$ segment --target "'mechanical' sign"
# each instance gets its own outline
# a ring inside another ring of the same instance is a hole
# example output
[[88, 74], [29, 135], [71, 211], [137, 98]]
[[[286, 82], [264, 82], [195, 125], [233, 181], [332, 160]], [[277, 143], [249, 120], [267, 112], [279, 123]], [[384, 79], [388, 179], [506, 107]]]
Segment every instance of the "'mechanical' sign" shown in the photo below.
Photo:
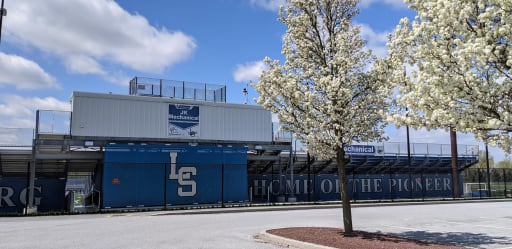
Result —
[[375, 146], [367, 145], [347, 145], [349, 146], [344, 146], [344, 149], [347, 154], [375, 154]]
[[169, 104], [168, 121], [168, 137], [198, 137], [200, 129], [199, 106], [188, 105], [174, 104]]

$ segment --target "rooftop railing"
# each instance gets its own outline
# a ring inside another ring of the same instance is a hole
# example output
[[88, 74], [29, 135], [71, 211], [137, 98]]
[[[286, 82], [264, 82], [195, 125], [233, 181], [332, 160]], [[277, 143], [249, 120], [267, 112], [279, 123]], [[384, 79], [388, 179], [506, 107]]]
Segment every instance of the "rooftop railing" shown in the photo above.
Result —
[[36, 113], [36, 119], [37, 123], [36, 125], [37, 131], [36, 129], [36, 134], [44, 134], [65, 135], [69, 135], [70, 133], [71, 115], [70, 111], [43, 110], [42, 110], [38, 110]]
[[[451, 156], [451, 144], [421, 143], [410, 143], [410, 149], [411, 155], [420, 156], [422, 155], [427, 156]], [[408, 155], [407, 147], [407, 143], [401, 142], [382, 142], [383, 150], [383, 154], [387, 155], [391, 154], [396, 155]], [[457, 152], [458, 156], [479, 156], [479, 145], [471, 145], [457, 144]]]
[[292, 141], [292, 136], [291, 132], [282, 130], [280, 128], [280, 124], [277, 122], [273, 122], [272, 124], [273, 138], [273, 142], [287, 142], [291, 143]]
[[[373, 152], [354, 152], [350, 151], [346, 154], [371, 154], [377, 156], [407, 156], [408, 154], [406, 142], [383, 142], [381, 143], [353, 144], [354, 147], [361, 146], [372, 147], [374, 148]], [[451, 144], [423, 143], [410, 143], [410, 151], [411, 155], [416, 157], [420, 156], [429, 157], [451, 157]], [[458, 156], [471, 157], [479, 157], [479, 146], [475, 145], [457, 144], [457, 152]], [[298, 144], [294, 141], [292, 150], [296, 153], [306, 154], [307, 150], [302, 144], [298, 143]], [[281, 136], [281, 142], [290, 141], [289, 132], [288, 134], [280, 132]], [[276, 142], [276, 134], [274, 131], [274, 138]]]
[[160, 97], [166, 97], [214, 102], [226, 102], [226, 86], [220, 85], [201, 83], [181, 81], [174, 80], [158, 79], [142, 77], [135, 77], [130, 82], [130, 86], [129, 95]]

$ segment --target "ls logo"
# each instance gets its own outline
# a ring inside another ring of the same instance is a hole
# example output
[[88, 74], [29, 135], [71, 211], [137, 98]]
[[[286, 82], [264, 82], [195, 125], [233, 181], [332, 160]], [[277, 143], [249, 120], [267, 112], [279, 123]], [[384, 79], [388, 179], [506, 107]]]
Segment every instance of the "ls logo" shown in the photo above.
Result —
[[178, 196], [185, 197], [191, 197], [196, 195], [196, 182], [190, 178], [198, 173], [196, 167], [181, 167], [176, 173], [177, 152], [170, 152], [170, 156], [171, 166], [170, 172], [169, 179], [174, 180], [178, 180]]

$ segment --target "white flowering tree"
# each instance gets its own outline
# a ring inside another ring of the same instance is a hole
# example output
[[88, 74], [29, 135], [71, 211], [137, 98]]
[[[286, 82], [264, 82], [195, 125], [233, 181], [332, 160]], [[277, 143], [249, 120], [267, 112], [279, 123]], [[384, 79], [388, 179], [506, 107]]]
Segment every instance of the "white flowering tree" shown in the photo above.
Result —
[[383, 133], [382, 110], [385, 105], [386, 89], [374, 81], [372, 75], [367, 72], [368, 66], [375, 60], [370, 51], [365, 49], [365, 41], [361, 39], [359, 27], [352, 24], [352, 19], [358, 12], [356, 0], [288, 0], [286, 6], [281, 8], [280, 19], [287, 27], [282, 48], [282, 52], [286, 59], [284, 63], [266, 58], [268, 69], [261, 74], [255, 87], [259, 95], [257, 102], [277, 115], [284, 128], [292, 133], [307, 146], [309, 152], [320, 158], [332, 158], [336, 156], [343, 209], [344, 233], [353, 233], [350, 202], [345, 171], [345, 152], [343, 147], [352, 143], [355, 137], [361, 141], [380, 141]]
[[389, 55], [384, 67], [387, 72], [389, 83], [398, 84], [398, 95], [396, 99], [398, 106], [390, 119], [398, 125], [410, 125], [431, 128], [450, 127], [458, 131], [475, 133], [476, 137], [499, 147], [510, 153], [512, 144], [512, 66], [512, 2], [508, 0], [406, 0], [410, 8], [417, 12], [416, 18], [412, 21], [406, 18], [401, 20], [388, 44]]

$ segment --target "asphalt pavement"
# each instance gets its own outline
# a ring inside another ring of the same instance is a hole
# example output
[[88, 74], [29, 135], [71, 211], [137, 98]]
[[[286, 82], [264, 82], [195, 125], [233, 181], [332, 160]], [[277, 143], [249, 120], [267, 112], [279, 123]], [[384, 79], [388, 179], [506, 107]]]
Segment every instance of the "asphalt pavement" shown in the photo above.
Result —
[[[284, 206], [204, 209], [172, 211], [134, 212], [56, 216], [12, 217], [0, 217], [0, 248], [166, 248], [247, 248], [262, 249], [282, 247], [256, 239], [255, 236], [268, 229], [295, 226], [317, 226], [342, 227], [342, 211], [339, 205], [302, 206]], [[512, 200], [505, 201], [424, 203], [420, 205], [403, 203], [378, 205], [360, 204], [353, 205], [352, 209], [354, 229], [375, 232], [387, 233], [410, 238], [441, 242], [476, 248], [512, 248]]]

